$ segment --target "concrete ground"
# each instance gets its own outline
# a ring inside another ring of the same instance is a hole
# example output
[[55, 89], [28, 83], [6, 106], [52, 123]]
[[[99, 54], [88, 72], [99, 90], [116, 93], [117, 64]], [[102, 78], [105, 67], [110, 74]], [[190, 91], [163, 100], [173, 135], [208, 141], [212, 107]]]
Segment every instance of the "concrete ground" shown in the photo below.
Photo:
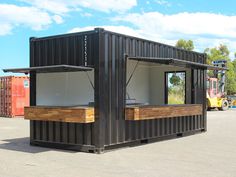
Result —
[[120, 149], [106, 153], [101, 155], [77, 152], [66, 151], [44, 148], [29, 146], [29, 122], [22, 119], [18, 119], [0, 118], [0, 177], [86, 177], [177, 177], [236, 177], [236, 109], [224, 112], [216, 111], [208, 112], [208, 132], [186, 137], [165, 141], [145, 145], [136, 147]]

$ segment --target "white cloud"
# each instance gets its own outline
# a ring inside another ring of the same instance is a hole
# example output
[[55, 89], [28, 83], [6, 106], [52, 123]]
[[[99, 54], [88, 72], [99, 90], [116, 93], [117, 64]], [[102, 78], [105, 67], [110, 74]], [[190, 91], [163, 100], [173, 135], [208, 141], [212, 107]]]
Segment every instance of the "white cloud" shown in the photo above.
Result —
[[81, 16], [86, 17], [90, 17], [94, 16], [90, 13], [84, 12], [86, 13], [81, 13]]
[[86, 8], [104, 12], [124, 12], [137, 5], [136, 0], [128, 0], [130, 1], [122, 0], [69, 0], [71, 1], [63, 0], [17, 0], [25, 3], [26, 4], [21, 6], [12, 4], [0, 4], [0, 35], [5, 35], [10, 34], [15, 27], [20, 26], [25, 26], [29, 27], [34, 30], [41, 30], [46, 28], [54, 22], [58, 24], [63, 23], [63, 19], [69, 12], [74, 11], [82, 11], [81, 15], [85, 17], [92, 17], [92, 13], [85, 12], [80, 8]]
[[171, 3], [165, 0], [156, 0], [156, 2], [160, 5], [172, 6], [171, 5]]
[[157, 35], [152, 33], [144, 32], [144, 31], [140, 29], [135, 29], [127, 26], [117, 25], [119, 26], [107, 25], [103, 25], [101, 26], [92, 26], [80, 27], [76, 27], [68, 31], [68, 33], [70, 33], [86, 31], [94, 30], [94, 28], [103, 28], [106, 30], [118, 33], [132, 36], [140, 38], [148, 39], [154, 41], [160, 42], [171, 45], [175, 45], [176, 41], [177, 40], [166, 39], [161, 37], [161, 35]]
[[219, 45], [220, 43], [227, 44], [232, 51], [236, 51], [236, 16], [228, 16], [220, 14], [208, 13], [187, 13], [187, 12], [170, 15], [165, 15], [158, 12], [150, 12], [146, 13], [132, 13], [124, 15], [119, 16], [112, 19], [112, 21], [129, 23], [144, 37], [149, 39], [158, 41], [174, 45], [177, 40], [181, 38], [188, 39], [192, 39], [195, 43], [197, 50], [202, 52], [206, 47], [213, 47]]
[[63, 14], [67, 13], [71, 11], [77, 10], [81, 8], [87, 8], [92, 9], [97, 11], [108, 12], [112, 12], [110, 11], [117, 12], [123, 12], [130, 9], [138, 4], [136, 0], [87, 0], [69, 0], [71, 1], [65, 0], [20, 0], [22, 1], [30, 4], [37, 7], [38, 8], [46, 10], [52, 13], [59, 14]]
[[201, 37], [199, 38], [194, 39], [194, 43], [195, 41], [197, 51], [203, 52], [205, 48], [210, 48], [215, 47], [220, 45], [218, 44], [223, 44], [227, 45], [230, 51], [230, 58], [233, 59], [234, 59], [234, 54], [236, 51], [236, 41], [235, 39], [223, 38], [208, 38], [206, 37], [204, 38]]
[[6, 35], [11, 33], [12, 27], [13, 29], [12, 25], [5, 23], [0, 22], [0, 37], [2, 35]]
[[[211, 48], [219, 45], [220, 44], [226, 44], [229, 48], [231, 52], [230, 54], [231, 58], [236, 50], [236, 16], [228, 16], [219, 14], [207, 13], [182, 13], [171, 15], [166, 15], [156, 12], [151, 12], [147, 13], [140, 13], [142, 14], [134, 13], [122, 15], [112, 19], [112, 21], [120, 23], [123, 22], [131, 24], [134, 27], [121, 26], [123, 25], [115, 26], [100, 26], [108, 30], [143, 38], [168, 44], [175, 45], [176, 41], [181, 38], [186, 39], [190, 39], [194, 41], [196, 51], [203, 52], [205, 48], [209, 47]], [[82, 31], [87, 30], [92, 30], [95, 26], [91, 26], [87, 27], [80, 27], [72, 29], [70, 32]]]
[[141, 29], [146, 30], [150, 32], [159, 34], [164, 35], [167, 37], [171, 34], [171, 36], [176, 35], [186, 34], [191, 35], [208, 35], [222, 37], [236, 37], [236, 16], [227, 16], [219, 14], [207, 13], [187, 13], [187, 12], [170, 15], [165, 15], [158, 12], [149, 12], [147, 13], [137, 14], [139, 13], [127, 14], [127, 15], [114, 18], [114, 20], [119, 21], [128, 22], [136, 26]]
[[25, 2], [32, 5], [32, 6], [36, 7], [40, 9], [42, 9], [55, 14], [64, 14], [69, 12], [70, 10], [69, 5], [67, 5], [66, 1], [60, 0], [21, 0], [19, 1]]
[[[63, 23], [63, 19], [69, 12], [74, 11], [84, 11], [80, 8], [86, 8], [93, 9], [97, 11], [108, 12], [124, 12], [137, 4], [136, 0], [128, 0], [130, 1], [122, 0], [69, 0], [71, 1], [63, 0], [17, 0], [29, 4], [22, 6], [11, 4], [0, 4], [0, 35], [5, 35], [10, 34], [15, 27], [20, 26], [25, 26], [29, 27], [34, 30], [41, 30], [46, 28], [54, 22], [58, 24]], [[87, 12], [81, 12], [82, 16], [89, 17], [93, 15]]]
[[58, 15], [54, 15], [53, 17], [52, 15], [52, 19], [58, 24], [64, 23], [63, 22], [63, 21], [62, 17]]
[[[142, 36], [141, 31], [133, 29], [129, 27], [123, 26], [118, 26], [106, 25], [102, 25], [104, 26], [99, 26], [99, 29], [100, 28], [104, 28], [106, 30], [115, 32], [119, 33], [133, 36], [138, 37], [143, 37], [143, 34]], [[88, 26], [84, 27], [76, 27], [68, 31], [68, 33], [71, 33], [84, 31], [95, 30], [93, 29], [98, 27], [98, 26]]]
[[3, 35], [10, 34], [12, 30], [14, 27], [23, 25], [29, 27], [34, 30], [40, 30], [44, 29], [54, 21], [57, 23], [61, 23], [62, 21], [59, 16], [51, 16], [46, 12], [40, 10], [34, 7], [30, 7], [20, 6], [8, 4], [0, 4], [0, 35]]
[[105, 0], [82, 0], [78, 1], [78, 0], [74, 2], [77, 2], [78, 4], [78, 5], [100, 11], [108, 12], [112, 11], [116, 11], [120, 12], [128, 10], [137, 5], [137, 4], [136, 0]]

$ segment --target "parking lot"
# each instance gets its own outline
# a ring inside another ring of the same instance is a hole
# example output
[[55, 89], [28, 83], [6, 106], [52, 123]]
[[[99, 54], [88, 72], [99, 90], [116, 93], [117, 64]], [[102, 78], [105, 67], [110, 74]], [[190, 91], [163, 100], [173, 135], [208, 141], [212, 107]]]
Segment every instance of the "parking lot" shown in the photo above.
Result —
[[216, 177], [236, 177], [236, 109], [223, 112], [219, 111], [208, 112], [208, 132], [191, 136], [165, 141], [129, 148], [124, 148], [104, 153], [100, 155], [95, 154], [67, 151], [29, 146], [29, 122], [22, 119], [18, 119], [0, 118], [0, 177], [82, 177], [86, 176], [91, 177], [151, 177], [197, 177], [201, 176]]

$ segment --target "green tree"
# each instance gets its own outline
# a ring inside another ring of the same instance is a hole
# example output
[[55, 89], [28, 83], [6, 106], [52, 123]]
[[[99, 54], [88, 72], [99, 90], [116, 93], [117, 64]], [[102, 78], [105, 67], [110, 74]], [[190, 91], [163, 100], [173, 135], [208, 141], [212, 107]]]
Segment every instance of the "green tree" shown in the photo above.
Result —
[[232, 61], [228, 62], [227, 65], [228, 71], [226, 71], [226, 90], [229, 95], [231, 94], [235, 94], [236, 92], [236, 69]]
[[[207, 62], [208, 64], [212, 64], [213, 61], [217, 60], [222, 59], [227, 61], [227, 66], [228, 70], [226, 72], [226, 82], [225, 89], [229, 95], [230, 94], [236, 93], [236, 61], [231, 61], [229, 56], [230, 52], [227, 46], [222, 44], [221, 44], [217, 47], [211, 48], [207, 48], [203, 51], [207, 54]], [[208, 75], [212, 76], [213, 74], [213, 72], [208, 72]]]
[[176, 47], [190, 51], [192, 51], [194, 49], [194, 45], [192, 40], [188, 40], [180, 39], [176, 42], [176, 46], [175, 44]]
[[235, 54], [235, 58], [232, 62], [234, 67], [235, 74], [236, 72], [236, 52]]
[[175, 86], [176, 86], [180, 84], [180, 77], [175, 74], [174, 73], [170, 79], [170, 83], [174, 85]]
[[207, 54], [207, 62], [208, 64], [212, 64], [213, 61], [221, 59], [226, 59], [224, 60], [230, 61], [229, 54], [230, 53], [228, 47], [225, 45], [221, 44], [217, 47], [211, 48], [207, 48], [203, 51]]

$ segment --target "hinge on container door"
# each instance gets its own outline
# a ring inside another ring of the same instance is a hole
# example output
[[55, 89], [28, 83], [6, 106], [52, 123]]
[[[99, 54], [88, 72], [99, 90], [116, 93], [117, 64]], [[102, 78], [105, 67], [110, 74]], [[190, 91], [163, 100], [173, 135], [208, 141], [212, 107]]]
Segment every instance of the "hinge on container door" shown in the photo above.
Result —
[[85, 35], [84, 38], [84, 65], [87, 66], [87, 61], [88, 63], [87, 58], [87, 35]]

